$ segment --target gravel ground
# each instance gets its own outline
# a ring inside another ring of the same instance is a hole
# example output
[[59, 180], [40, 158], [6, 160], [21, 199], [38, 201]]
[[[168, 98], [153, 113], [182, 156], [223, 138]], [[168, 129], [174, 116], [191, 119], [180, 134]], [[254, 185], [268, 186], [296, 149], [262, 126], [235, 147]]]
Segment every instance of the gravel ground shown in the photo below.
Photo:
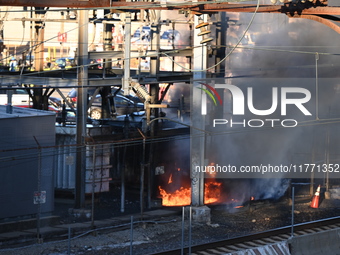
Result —
[[[238, 209], [220, 205], [212, 207], [210, 224], [193, 222], [192, 231], [192, 244], [197, 244], [209, 242], [267, 230], [279, 227], [286, 226], [291, 224], [291, 207], [287, 201], [279, 203], [259, 203], [250, 208], [246, 207]], [[140, 255], [144, 255], [171, 249], [179, 248], [181, 241], [181, 215], [157, 219], [168, 223], [157, 223], [136, 224], [133, 233], [133, 254]], [[92, 234], [71, 240], [71, 254], [86, 254], [90, 255], [119, 254], [119, 255], [130, 254], [130, 229], [114, 231], [103, 233], [98, 232], [96, 236]], [[340, 200], [323, 200], [319, 209], [314, 209], [309, 207], [310, 202], [306, 200], [296, 201], [295, 212], [295, 223], [300, 223], [325, 218], [339, 216]], [[68, 241], [62, 242], [54, 242], [31, 246], [27, 248], [13, 249], [0, 251], [0, 255], [33, 255], [43, 254], [56, 255], [68, 254]], [[185, 225], [185, 244], [188, 245], [189, 224], [186, 218]]]

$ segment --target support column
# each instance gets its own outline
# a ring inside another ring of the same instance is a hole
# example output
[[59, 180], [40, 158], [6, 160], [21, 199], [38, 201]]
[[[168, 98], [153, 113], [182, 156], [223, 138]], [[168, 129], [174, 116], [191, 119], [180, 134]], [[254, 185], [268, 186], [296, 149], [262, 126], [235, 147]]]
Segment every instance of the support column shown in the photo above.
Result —
[[[205, 164], [204, 160], [205, 156], [205, 138], [201, 131], [197, 130], [198, 129], [205, 130], [205, 118], [200, 113], [201, 104], [202, 96], [202, 91], [196, 87], [201, 87], [197, 80], [206, 78], [206, 71], [200, 71], [206, 69], [207, 65], [207, 49], [206, 45], [201, 45], [200, 42], [203, 39], [197, 34], [200, 32], [197, 28], [194, 31], [194, 38], [193, 65], [193, 69], [198, 71], [193, 71], [192, 101], [193, 99], [192, 108], [196, 111], [192, 116], [192, 126], [195, 127], [191, 129], [191, 191], [192, 189], [191, 198], [191, 204], [194, 206], [204, 206], [204, 173], [195, 173], [196, 166], [204, 166]], [[195, 15], [194, 20], [194, 28], [198, 23], [198, 16]], [[206, 22], [206, 14], [202, 17]], [[202, 47], [196, 47], [200, 45]]]
[[[227, 45], [226, 39], [226, 35], [228, 26], [227, 21], [228, 19], [225, 12], [222, 12], [215, 16], [217, 16], [219, 20], [218, 22], [218, 26], [216, 34], [217, 42], [216, 40], [216, 45], [220, 45], [222, 47], [218, 47], [216, 53], [216, 63], [220, 62], [226, 55], [226, 48], [222, 46]], [[217, 76], [222, 77], [224, 77], [225, 69], [225, 63], [223, 62], [216, 66], [216, 70]]]
[[124, 90], [125, 95], [129, 95], [130, 72], [130, 67], [131, 47], [131, 15], [128, 11], [126, 14], [125, 12], [125, 25], [124, 44], [124, 70], [123, 85], [122, 89]]
[[[149, 158], [148, 156], [149, 161], [147, 165], [147, 184], [148, 182], [147, 191], [147, 200], [148, 208], [151, 209], [152, 188], [154, 185], [154, 174], [152, 170], [155, 168], [154, 161], [154, 157], [156, 145], [150, 142], [149, 149]], [[160, 44], [160, 37], [159, 33], [160, 29], [159, 23], [160, 13], [161, 11], [157, 10], [154, 11], [155, 15], [153, 22], [151, 26], [151, 50], [159, 52]], [[150, 76], [155, 77], [155, 80], [158, 81], [159, 65], [160, 67], [159, 55], [155, 56], [150, 59]], [[150, 103], [153, 104], [159, 104], [159, 82], [154, 84], [150, 84], [150, 93], [151, 98]], [[147, 108], [146, 110], [151, 112], [148, 112], [147, 116], [154, 116], [154, 118], [159, 117], [159, 108]], [[158, 121], [154, 121], [150, 127], [150, 134], [152, 138], [156, 134], [158, 127]], [[150, 119], [147, 119], [147, 123], [149, 123]]]
[[[105, 119], [111, 117], [111, 113], [113, 100], [114, 99], [106, 97], [111, 93], [111, 88], [110, 86], [106, 86], [101, 89], [102, 104], [101, 102], [102, 113], [101, 117]], [[112, 34], [112, 30], [114, 26], [113, 24], [109, 24], [105, 23], [104, 26], [104, 51], [112, 51], [112, 41], [113, 37]], [[105, 72], [110, 73], [112, 70], [112, 59], [105, 59], [104, 67], [105, 71]], [[107, 18], [111, 18], [110, 10], [104, 10], [104, 15], [105, 13]], [[110, 99], [110, 104], [109, 102]]]
[[[155, 17], [151, 26], [151, 50], [154, 51], [159, 52], [160, 45], [159, 24], [160, 11], [155, 11], [156, 16]], [[151, 57], [150, 62], [150, 75], [151, 77], [155, 77], [155, 80], [158, 81], [158, 75], [160, 63], [159, 60], [159, 55]], [[160, 84], [156, 83], [154, 84], [150, 84], [150, 89], [149, 93], [151, 97], [151, 99], [150, 103], [153, 104], [158, 104], [159, 102], [159, 85]], [[154, 116], [154, 118], [158, 118], [159, 109], [157, 108], [148, 108], [147, 111], [150, 111], [149, 116]], [[158, 122], [159, 121], [155, 121], [151, 124], [150, 128], [151, 136], [155, 135], [155, 130], [157, 130]], [[150, 120], [151, 119], [147, 119], [148, 124]]]
[[[44, 57], [44, 23], [40, 21], [35, 21], [35, 31], [34, 35], [35, 45], [34, 50], [35, 48], [34, 55], [34, 69], [39, 72], [43, 71]], [[43, 99], [43, 91], [42, 86], [36, 86], [35, 84], [36, 89], [34, 89], [33, 94], [33, 109], [47, 110], [48, 108], [46, 105], [44, 108]], [[35, 7], [35, 14], [36, 18], [40, 18], [43, 19], [46, 12], [45, 8], [43, 7]], [[39, 89], [36, 88], [39, 87]]]
[[[34, 65], [35, 71], [43, 71], [44, 53], [44, 23], [40, 21], [35, 21], [35, 37], [34, 35], [35, 40], [35, 44], [37, 45], [35, 48], [35, 52]], [[41, 8], [35, 7], [36, 18], [41, 18], [42, 20], [45, 14], [44, 8]]]
[[87, 65], [88, 61], [88, 22], [89, 18], [87, 10], [79, 10], [78, 31], [78, 77], [77, 100], [76, 122], [77, 126], [76, 131], [77, 132], [76, 137], [77, 148], [76, 159], [76, 167], [75, 200], [75, 208], [83, 208], [85, 205], [85, 179], [86, 161], [85, 138], [86, 134], [87, 108], [87, 97], [88, 73], [88, 69]]
[[[64, 54], [64, 43], [63, 39], [60, 43], [60, 58], [62, 58]], [[60, 22], [60, 32], [63, 36], [64, 39], [64, 22]], [[61, 14], [61, 18], [62, 20], [66, 19], [64, 17], [64, 13], [62, 10]], [[49, 56], [50, 60], [51, 62], [53, 58], [57, 58], [56, 57], [53, 53], [53, 57]]]

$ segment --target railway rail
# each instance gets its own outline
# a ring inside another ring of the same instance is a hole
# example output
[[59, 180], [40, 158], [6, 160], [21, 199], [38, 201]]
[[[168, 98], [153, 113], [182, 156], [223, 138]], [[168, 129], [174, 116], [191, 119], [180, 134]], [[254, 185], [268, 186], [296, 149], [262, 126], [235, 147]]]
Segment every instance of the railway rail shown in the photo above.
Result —
[[[247, 235], [234, 238], [203, 244], [193, 246], [182, 249], [177, 249], [151, 254], [154, 255], [160, 254], [165, 255], [175, 255], [182, 254], [201, 255], [210, 254], [208, 255], [220, 254], [235, 253], [243, 250], [256, 248], [267, 245], [271, 245], [289, 240], [292, 236], [292, 226], [288, 226], [284, 227], [271, 230], [250, 235]], [[340, 216], [306, 223], [297, 224], [293, 226], [294, 237], [318, 233], [324, 231], [340, 228]], [[188, 252], [190, 248], [191, 252]]]

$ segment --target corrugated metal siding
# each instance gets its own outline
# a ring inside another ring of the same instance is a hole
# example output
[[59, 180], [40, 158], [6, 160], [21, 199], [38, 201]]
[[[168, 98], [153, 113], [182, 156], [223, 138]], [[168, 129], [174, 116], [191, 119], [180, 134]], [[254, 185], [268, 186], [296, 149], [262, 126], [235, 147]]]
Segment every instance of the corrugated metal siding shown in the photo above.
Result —
[[[85, 189], [85, 193], [92, 193], [93, 177], [93, 170], [94, 172], [94, 192], [104, 192], [109, 191], [109, 183], [111, 179], [109, 175], [110, 171], [109, 171], [112, 167], [110, 164], [110, 155], [111, 157], [110, 145], [96, 145], [95, 147], [91, 146], [87, 146], [86, 151], [86, 162]], [[94, 154], [94, 161], [93, 158], [93, 152]]]
[[[71, 190], [75, 188], [76, 157], [76, 139], [75, 132], [73, 127], [66, 127], [59, 130], [57, 136], [57, 144], [58, 146], [55, 158], [55, 188], [63, 190]], [[109, 191], [110, 173], [110, 169], [113, 167], [110, 165], [111, 151], [111, 145], [96, 145], [95, 152], [95, 161], [93, 165], [93, 146], [89, 144], [86, 148], [86, 163], [85, 186], [85, 193], [92, 193], [92, 172], [95, 167], [95, 192], [104, 192]]]
[[55, 176], [54, 180], [55, 188], [60, 189], [75, 189], [75, 168], [76, 150], [76, 146], [70, 146], [76, 144], [75, 135], [57, 135], [57, 149], [55, 159]]

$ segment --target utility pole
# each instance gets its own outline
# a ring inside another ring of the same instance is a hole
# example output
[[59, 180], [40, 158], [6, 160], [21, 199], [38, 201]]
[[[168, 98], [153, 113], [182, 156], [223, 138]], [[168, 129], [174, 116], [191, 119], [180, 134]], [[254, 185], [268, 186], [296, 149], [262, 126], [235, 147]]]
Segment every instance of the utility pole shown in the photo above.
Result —
[[130, 78], [130, 67], [131, 47], [131, 13], [127, 12], [125, 14], [125, 25], [124, 44], [124, 71], [123, 84], [123, 88], [125, 95], [129, 94]]
[[[200, 111], [202, 103], [202, 90], [196, 89], [202, 85], [195, 80], [201, 80], [206, 78], [206, 71], [201, 71], [207, 68], [207, 48], [206, 44], [200, 44], [202, 38], [198, 36], [199, 30], [195, 28], [194, 33], [194, 41], [193, 64], [193, 84], [192, 91], [193, 109], [197, 112], [192, 115], [192, 126], [196, 128], [191, 130], [191, 163], [191, 185], [192, 189], [191, 194], [191, 204], [194, 206], [200, 206], [204, 205], [204, 173], [195, 171], [195, 166], [205, 165], [204, 161], [205, 157], [205, 136], [202, 135], [202, 131], [195, 130], [197, 128], [203, 130], [205, 129], [205, 117], [199, 113]], [[199, 23], [197, 14], [194, 18], [194, 26], [196, 27]], [[202, 15], [202, 19], [206, 19], [206, 15]], [[201, 48], [196, 46], [201, 45]]]
[[[149, 148], [149, 161], [147, 165], [147, 200], [148, 208], [151, 209], [151, 203], [152, 191], [154, 176], [152, 169], [155, 167], [153, 163], [154, 161], [154, 155], [155, 149], [157, 145], [150, 143]], [[149, 10], [155, 13], [153, 21], [152, 19], [151, 32], [151, 50], [154, 51], [159, 52], [160, 46], [160, 27], [159, 23], [160, 15], [161, 11], [157, 10]], [[160, 64], [159, 54], [156, 56], [151, 58], [150, 63], [150, 74], [152, 77], [156, 77], [156, 81], [158, 81], [158, 75]], [[154, 84], [150, 84], [150, 93], [151, 98], [150, 103], [155, 105], [159, 104], [159, 82]], [[154, 121], [150, 126], [150, 133], [151, 137], [154, 137], [155, 133], [158, 128], [158, 121]], [[148, 108], [147, 111], [150, 111], [147, 116], [154, 116], [156, 119], [159, 115], [159, 108]], [[149, 123], [151, 119], [147, 119], [147, 123]]]
[[88, 79], [88, 24], [89, 18], [88, 14], [88, 10], [79, 10], [78, 23], [78, 67], [78, 77], [77, 100], [76, 123], [76, 142], [77, 146], [76, 157], [76, 171], [75, 204], [75, 208], [83, 208], [85, 205], [85, 181], [86, 159], [86, 147], [85, 143], [86, 129], [87, 115], [88, 117], [87, 109], [87, 105], [88, 95], [87, 91]]
[[[60, 43], [60, 58], [64, 57], [63, 56], [64, 50], [64, 41], [62, 40]], [[64, 38], [64, 22], [61, 22], [60, 25], [60, 33], [62, 36], [62, 38]], [[62, 11], [61, 14], [61, 19], [64, 19], [64, 11]], [[54, 59], [57, 56], [53, 56]], [[50, 56], [49, 56], [50, 58], [52, 57]], [[52, 59], [49, 60], [52, 61]]]
[[[37, 72], [43, 71], [44, 59], [44, 28], [45, 24], [41, 21], [35, 21], [35, 34], [34, 32], [35, 43], [34, 50], [35, 48], [34, 61], [34, 67], [35, 71], [39, 71]], [[44, 110], [48, 110], [48, 106], [47, 99], [48, 98], [44, 99], [43, 92], [42, 86], [35, 86], [36, 88], [33, 92], [33, 108], [36, 109]], [[35, 7], [35, 12], [36, 18], [44, 18], [46, 12], [48, 8], [46, 9], [43, 7]]]
[[[35, 71], [43, 71], [44, 57], [44, 23], [41, 21], [35, 21], [35, 54], [34, 65]], [[45, 8], [35, 7], [35, 12], [36, 18], [40, 18], [43, 19], [45, 15], [46, 11], [46, 10], [43, 9]]]
[[[156, 9], [155, 14], [155, 20], [153, 20], [151, 27], [151, 50], [154, 51], [159, 52], [160, 46], [160, 37], [159, 33], [160, 27], [159, 28], [160, 11]], [[156, 80], [158, 80], [158, 75], [160, 64], [159, 58], [159, 54], [156, 55], [158, 56], [151, 57], [150, 62], [150, 74], [152, 77], [156, 77]], [[153, 83], [155, 84], [150, 84], [150, 93], [151, 99], [150, 103], [153, 104], [158, 104], [159, 102], [159, 83]], [[145, 110], [150, 111], [149, 116], [154, 116], [154, 118], [158, 118], [159, 109], [157, 108], [151, 108]], [[157, 125], [158, 121], [155, 121], [151, 124], [150, 129], [152, 137], [155, 133], [155, 130], [157, 130]], [[146, 121], [150, 122], [150, 118]], [[154, 10], [149, 10], [152, 11]]]

